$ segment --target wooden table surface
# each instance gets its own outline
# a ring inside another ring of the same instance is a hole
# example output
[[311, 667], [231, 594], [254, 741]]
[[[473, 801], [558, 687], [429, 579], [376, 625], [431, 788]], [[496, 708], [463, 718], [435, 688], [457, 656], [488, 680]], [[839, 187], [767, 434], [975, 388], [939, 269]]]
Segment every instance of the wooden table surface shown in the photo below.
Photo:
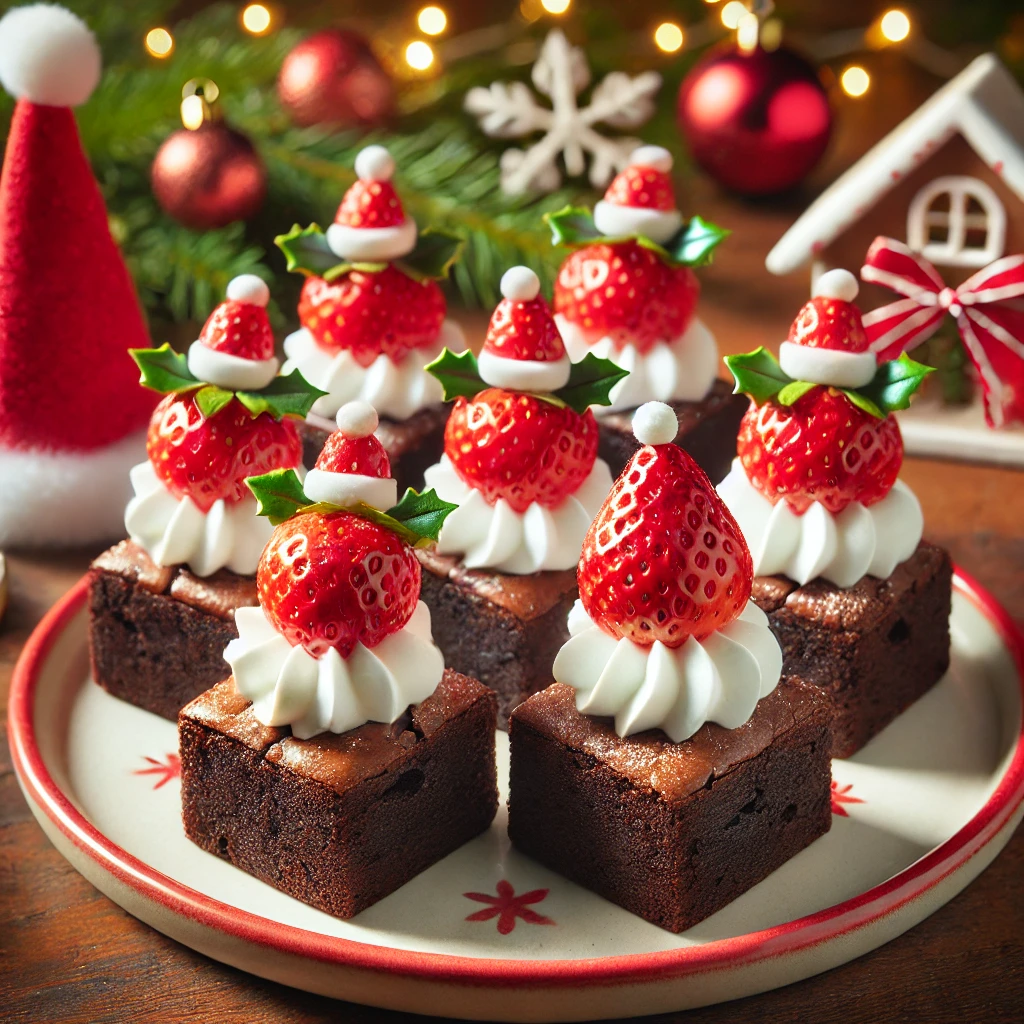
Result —
[[[47, 842], [18, 790], [6, 745], [0, 745], [0, 1019], [7, 1021], [121, 1022], [194, 1020], [254, 1024], [337, 1020], [379, 1022], [406, 1017], [307, 995], [221, 965], [179, 945], [136, 920], [92, 888]], [[729, 1021], [914, 1022], [1024, 1021], [1024, 835], [1021, 831], [983, 875], [951, 903], [905, 935], [853, 963], [773, 993], [665, 1018], [700, 1024]], [[948, 547], [956, 561], [994, 593], [1018, 623], [1024, 623], [1024, 473], [999, 468], [907, 458], [902, 475], [923, 501], [928, 537]], [[763, 271], [763, 256], [799, 209], [798, 201], [751, 206], [724, 199], [707, 186], [694, 186], [691, 207], [736, 229], [732, 241], [706, 274], [702, 313], [728, 353], [780, 341], [808, 292], [804, 275], [779, 281]], [[0, 700], [5, 705], [11, 671], [27, 636], [49, 606], [80, 577], [95, 551], [8, 554], [12, 601], [0, 628]], [[872, 132], [896, 119], [891, 109], [878, 108]], [[479, 332], [481, 317], [469, 316], [467, 329]], [[844, 159], [841, 145], [832, 160]]]

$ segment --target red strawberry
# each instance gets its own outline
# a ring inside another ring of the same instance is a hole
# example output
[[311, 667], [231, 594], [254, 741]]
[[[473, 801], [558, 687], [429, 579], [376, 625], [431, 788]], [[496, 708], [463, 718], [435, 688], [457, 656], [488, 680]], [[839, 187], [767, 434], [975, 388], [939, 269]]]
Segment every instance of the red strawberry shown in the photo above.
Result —
[[633, 165], [628, 167], [617, 175], [604, 195], [604, 200], [621, 206], [649, 208], [664, 210], [674, 210], [676, 206], [673, 187], [669, 173], [650, 167]]
[[420, 594], [420, 565], [412, 549], [388, 529], [345, 511], [322, 516], [313, 512], [294, 516], [278, 526], [264, 551], [257, 570], [257, 583], [261, 607], [273, 625], [294, 646], [300, 645], [311, 655], [318, 658], [333, 646], [343, 658], [349, 656], [358, 641], [371, 649], [404, 626], [413, 614]]
[[864, 329], [860, 312], [855, 304], [820, 294], [809, 300], [800, 311], [791, 326], [788, 338], [790, 342], [810, 348], [823, 348], [854, 352], [865, 352], [870, 344]]
[[670, 647], [680, 647], [691, 635], [699, 641], [728, 624], [741, 612], [750, 596], [753, 573], [752, 559], [739, 527], [706, 476], [689, 455], [673, 443], [643, 447], [631, 458], [588, 531], [578, 571], [580, 598], [590, 618], [607, 633], [647, 646], [658, 640]]
[[699, 295], [699, 282], [690, 267], [670, 267], [657, 254], [633, 241], [587, 246], [574, 251], [562, 265], [555, 286], [554, 309], [581, 330], [589, 345], [608, 335], [619, 349], [631, 343], [643, 354], [659, 341], [673, 341], [683, 334], [693, 317]]
[[524, 513], [533, 501], [553, 509], [578, 489], [592, 470], [597, 455], [598, 427], [590, 409], [581, 416], [569, 408], [558, 406], [530, 394], [489, 388], [470, 401], [460, 396], [453, 408], [445, 430], [445, 451], [458, 474], [467, 485], [481, 492], [491, 506], [503, 497], [516, 512]]
[[497, 305], [490, 321], [484, 347], [495, 355], [510, 359], [546, 362], [560, 360], [565, 356], [564, 344], [545, 301], [541, 296], [525, 301], [505, 298]]
[[147, 440], [147, 454], [157, 474], [170, 492], [178, 498], [189, 496], [204, 513], [220, 498], [231, 504], [252, 495], [244, 482], [247, 477], [263, 474], [279, 468], [294, 468], [301, 463], [302, 445], [297, 426], [289, 418], [277, 421], [267, 412], [254, 418], [236, 398], [210, 418], [204, 418], [195, 402], [194, 393], [184, 395], [168, 394], [158, 405], [151, 419]]
[[390, 227], [403, 223], [405, 219], [403, 208], [391, 181], [379, 180], [357, 180], [347, 191], [338, 209], [334, 222], [356, 228], [377, 228]]
[[431, 280], [417, 282], [391, 265], [377, 273], [350, 271], [330, 283], [316, 277], [307, 278], [301, 293], [298, 309], [300, 321], [323, 348], [332, 351], [349, 350], [360, 366], [367, 367], [382, 353], [399, 363], [412, 349], [431, 345], [437, 341], [446, 312], [445, 299], [437, 283]]
[[329, 435], [315, 463], [315, 469], [331, 472], [355, 474], [383, 478], [391, 478], [391, 469], [388, 455], [381, 442], [372, 434], [361, 437], [349, 437], [339, 430]]
[[271, 358], [274, 354], [275, 346], [273, 334], [265, 308], [252, 303], [227, 300], [218, 305], [210, 315], [200, 333], [199, 340], [209, 348], [246, 359], [263, 360]]
[[881, 420], [855, 407], [843, 393], [828, 387], [815, 387], [789, 408], [770, 401], [759, 407], [753, 402], [741, 422], [737, 445], [738, 454], [751, 484], [773, 504], [783, 498], [798, 515], [804, 513], [816, 500], [832, 513], [839, 513], [854, 501], [870, 506], [884, 497], [891, 489], [902, 465], [903, 445], [899, 427], [893, 415]]

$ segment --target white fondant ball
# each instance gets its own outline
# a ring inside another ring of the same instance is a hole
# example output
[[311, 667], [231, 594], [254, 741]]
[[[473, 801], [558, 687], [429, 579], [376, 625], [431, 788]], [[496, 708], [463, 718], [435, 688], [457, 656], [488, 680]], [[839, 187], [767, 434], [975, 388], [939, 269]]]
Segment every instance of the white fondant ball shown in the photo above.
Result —
[[36, 4], [9, 10], [0, 21], [0, 83], [13, 97], [48, 106], [78, 106], [87, 100], [99, 82], [102, 62], [99, 47], [91, 31], [79, 17], [62, 7], [46, 4]]
[[270, 291], [268, 285], [260, 278], [253, 274], [243, 274], [237, 276], [230, 281], [226, 290], [227, 299], [238, 302], [252, 304], [264, 307], [268, 304], [270, 297]]
[[648, 402], [638, 408], [632, 419], [633, 434], [642, 445], [658, 445], [672, 443], [678, 434], [679, 426], [676, 414], [669, 405], [659, 402]]
[[629, 158], [629, 166], [645, 167], [662, 172], [667, 173], [672, 170], [673, 160], [671, 153], [663, 147], [652, 145], [643, 145], [634, 150]]
[[336, 417], [337, 426], [345, 437], [354, 439], [370, 436], [376, 430], [379, 420], [377, 412], [370, 403], [360, 400], [354, 400], [343, 405], [338, 411]]
[[516, 266], [507, 270], [503, 275], [500, 282], [500, 290], [504, 298], [516, 301], [530, 301], [536, 298], [540, 289], [540, 282], [536, 273], [526, 266]]
[[855, 276], [849, 271], [845, 269], [833, 269], [820, 275], [814, 285], [813, 293], [814, 297], [822, 297], [851, 302], [855, 300], [859, 291], [859, 285]]
[[396, 167], [394, 159], [385, 147], [378, 145], [371, 145], [360, 151], [355, 160], [355, 170], [357, 175], [361, 180], [376, 181], [389, 181], [392, 177]]

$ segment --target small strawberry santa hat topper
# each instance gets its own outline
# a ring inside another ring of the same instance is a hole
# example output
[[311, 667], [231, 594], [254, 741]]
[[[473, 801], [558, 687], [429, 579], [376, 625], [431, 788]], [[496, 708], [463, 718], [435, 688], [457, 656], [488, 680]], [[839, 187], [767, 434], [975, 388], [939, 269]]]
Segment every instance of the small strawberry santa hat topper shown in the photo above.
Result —
[[355, 161], [356, 181], [347, 191], [337, 211], [334, 222], [325, 233], [315, 223], [305, 228], [295, 225], [290, 232], [277, 237], [275, 241], [286, 257], [288, 270], [331, 281], [353, 269], [368, 273], [380, 272], [392, 263], [415, 280], [443, 279], [462, 251], [463, 239], [435, 228], [418, 231], [415, 221], [407, 216], [391, 180], [396, 169], [395, 161], [384, 146], [370, 145], [361, 150]]
[[677, 206], [670, 174], [673, 162], [670, 152], [659, 146], [645, 145], [633, 151], [627, 167], [614, 178], [603, 198], [596, 204], [592, 216], [585, 208], [571, 207], [544, 216], [552, 230], [553, 244], [573, 247], [633, 240], [657, 253], [672, 265], [699, 266], [710, 263], [715, 248], [730, 233], [696, 215], [686, 221]]
[[420, 493], [410, 487], [396, 505], [397, 485], [392, 477], [389, 458], [383, 446], [373, 433], [379, 423], [376, 411], [367, 402], [353, 401], [343, 406], [337, 413], [338, 429], [329, 436], [313, 468], [302, 482], [294, 470], [278, 470], [248, 479], [247, 484], [258, 500], [260, 514], [278, 524], [296, 515], [311, 511], [327, 514], [343, 510], [371, 521], [390, 530], [411, 546], [430, 546], [436, 539], [445, 519], [457, 506], [439, 499], [433, 490]]
[[577, 364], [570, 361], [548, 304], [540, 294], [540, 282], [534, 271], [524, 266], [515, 266], [506, 271], [501, 280], [502, 299], [492, 314], [484, 346], [478, 359], [472, 352], [454, 353], [447, 349], [425, 369], [442, 383], [445, 402], [461, 397], [472, 398], [489, 387], [539, 394], [582, 414], [592, 405], [608, 405], [611, 389], [628, 374], [612, 362], [589, 354]]
[[270, 296], [268, 286], [257, 275], [245, 274], [234, 278], [227, 287], [225, 300], [214, 309], [186, 356], [175, 353], [167, 343], [156, 349], [131, 349], [130, 353], [141, 371], [141, 384], [162, 394], [196, 392], [196, 402], [204, 417], [213, 416], [236, 398], [255, 417], [267, 411], [277, 419], [287, 416], [304, 417], [323, 392], [307, 382], [298, 370], [278, 377], [279, 361], [274, 355], [274, 340], [266, 309]]
[[932, 369], [901, 354], [899, 358], [881, 362], [870, 348], [859, 308], [854, 303], [859, 288], [855, 277], [845, 269], [828, 270], [817, 281], [813, 295], [794, 320], [787, 340], [781, 344], [779, 361], [763, 347], [746, 354], [725, 357], [736, 383], [734, 393], [747, 393], [758, 406], [770, 401], [782, 406], [792, 406], [817, 386], [840, 390], [855, 407], [881, 420], [892, 411], [908, 408], [912, 396]]
[[110, 234], [104, 202], [80, 143], [72, 108], [86, 102], [101, 78], [101, 55], [94, 36], [79, 18], [61, 7], [40, 4], [10, 9], [0, 20], [0, 82], [17, 100], [6, 145], [0, 191], [0, 543], [32, 545], [86, 543], [121, 535], [123, 506], [129, 495], [128, 470], [144, 453], [146, 426], [156, 399], [140, 387], [125, 348], [148, 346], [149, 338], [129, 274]]

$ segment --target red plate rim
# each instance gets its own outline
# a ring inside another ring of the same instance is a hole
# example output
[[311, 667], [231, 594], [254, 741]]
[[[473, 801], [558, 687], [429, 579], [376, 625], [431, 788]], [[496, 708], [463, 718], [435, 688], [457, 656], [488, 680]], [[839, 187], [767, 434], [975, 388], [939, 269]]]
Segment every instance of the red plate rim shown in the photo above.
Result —
[[[272, 921], [232, 907], [183, 885], [155, 870], [106, 838], [74, 807], [50, 775], [42, 759], [32, 727], [34, 695], [40, 672], [55, 642], [86, 601], [88, 580], [85, 576], [49, 611], [28, 640], [13, 673], [9, 703], [9, 732], [14, 766], [28, 794], [64, 836], [117, 880], [174, 913], [245, 943], [324, 963], [457, 985], [505, 987], [524, 986], [578, 988], [675, 978], [746, 964], [803, 950], [867, 926], [912, 901], [964, 864], [1004, 827], [1024, 798], [1024, 721], [1018, 733], [1013, 759], [989, 800], [967, 824], [945, 842], [890, 879], [847, 901], [779, 926], [705, 944], [656, 952], [577, 960], [511, 960], [408, 951], [324, 935]], [[1014, 659], [1024, 701], [1024, 636], [998, 602], [968, 574], [956, 568], [954, 584], [997, 629]]]

